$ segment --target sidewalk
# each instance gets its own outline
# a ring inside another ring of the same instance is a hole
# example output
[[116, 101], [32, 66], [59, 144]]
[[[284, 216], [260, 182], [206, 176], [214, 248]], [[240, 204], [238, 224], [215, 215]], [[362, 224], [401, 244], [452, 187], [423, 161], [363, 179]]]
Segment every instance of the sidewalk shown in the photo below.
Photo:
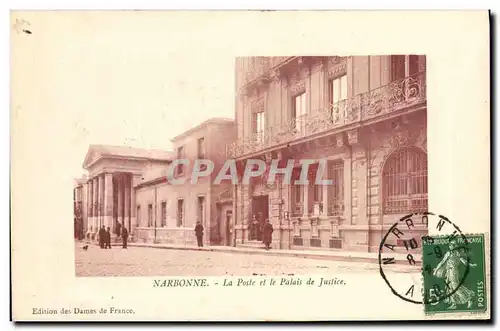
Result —
[[[258, 254], [276, 256], [282, 256], [308, 258], [314, 259], [359, 262], [378, 263], [378, 252], [357, 252], [322, 250], [302, 250], [274, 249], [268, 250], [255, 248], [224, 246], [212, 246], [202, 247], [181, 245], [167, 244], [139, 243], [128, 243], [128, 247], [143, 247], [161, 249], [186, 250], [221, 252], [247, 254]], [[390, 258], [394, 258], [395, 264], [402, 265], [408, 265], [407, 255], [399, 253], [386, 253], [383, 257]], [[421, 258], [421, 254], [413, 254], [414, 259], [417, 261], [417, 265], [420, 265]], [[121, 246], [121, 244], [116, 243], [112, 243], [113, 246]]]

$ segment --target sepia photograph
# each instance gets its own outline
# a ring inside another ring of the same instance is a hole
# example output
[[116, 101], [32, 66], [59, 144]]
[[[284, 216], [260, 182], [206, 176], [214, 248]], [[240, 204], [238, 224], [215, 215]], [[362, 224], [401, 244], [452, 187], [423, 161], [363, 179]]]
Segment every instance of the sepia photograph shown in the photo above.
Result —
[[491, 246], [489, 142], [489, 64], [488, 13], [484, 11], [131, 11], [15, 11], [11, 13], [11, 146], [12, 319], [16, 321], [324, 321], [489, 320], [491, 312]]
[[[368, 55], [364, 56], [321, 56], [247, 57], [235, 59], [235, 112], [233, 118], [208, 118], [198, 125], [174, 137], [164, 137], [172, 142], [172, 150], [152, 150], [128, 146], [90, 145], [86, 155], [82, 157], [84, 174], [75, 180], [74, 197], [74, 227], [76, 276], [161, 276], [282, 274], [305, 273], [322, 268], [326, 274], [345, 268], [378, 272], [378, 247], [383, 236], [397, 219], [411, 213], [428, 211], [426, 127], [426, 74], [425, 55]], [[226, 167], [228, 178], [216, 181], [227, 160], [234, 160], [236, 174]], [[278, 162], [276, 168], [286, 171], [269, 178], [272, 160]], [[321, 180], [329, 183], [316, 183], [320, 159], [324, 163]], [[307, 184], [297, 183], [302, 171], [308, 175]], [[395, 246], [402, 255], [405, 249], [402, 237]], [[413, 233], [426, 234], [426, 225], [422, 223]], [[247, 184], [242, 180], [247, 168], [252, 172]], [[255, 160], [264, 161], [262, 172]]]

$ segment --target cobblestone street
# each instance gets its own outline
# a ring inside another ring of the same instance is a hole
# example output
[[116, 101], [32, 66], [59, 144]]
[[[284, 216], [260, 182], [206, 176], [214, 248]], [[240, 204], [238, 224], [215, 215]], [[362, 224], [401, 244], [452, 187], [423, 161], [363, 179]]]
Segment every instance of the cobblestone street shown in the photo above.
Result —
[[[75, 246], [76, 256], [76, 276], [221, 276], [225, 275], [246, 276], [258, 274], [275, 276], [293, 274], [297, 275], [312, 274], [328, 274], [338, 272], [367, 272], [378, 273], [378, 264], [374, 263], [319, 260], [308, 258], [280, 256], [266, 256], [265, 251], [258, 254], [248, 254], [219, 252], [132, 247], [125, 249], [115, 246], [110, 250], [101, 249], [97, 246], [90, 246], [85, 252], [79, 244]], [[404, 272], [409, 270], [403, 266], [393, 266], [394, 272]]]

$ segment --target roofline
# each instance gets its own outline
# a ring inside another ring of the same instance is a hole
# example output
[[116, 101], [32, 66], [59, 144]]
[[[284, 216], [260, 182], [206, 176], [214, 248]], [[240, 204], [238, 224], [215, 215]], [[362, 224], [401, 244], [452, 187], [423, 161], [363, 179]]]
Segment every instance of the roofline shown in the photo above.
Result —
[[84, 169], [87, 170], [94, 165], [104, 159], [124, 159], [128, 160], [145, 161], [149, 161], [167, 163], [171, 163], [173, 159], [173, 158], [166, 159], [152, 158], [145, 157], [129, 156], [110, 154], [103, 154], [102, 157], [101, 157], [97, 159], [85, 166], [85, 163], [83, 166]]
[[[125, 146], [113, 145], [90, 144], [85, 158], [81, 167], [86, 170], [101, 160], [105, 158], [118, 159], [125, 159], [145, 161], [164, 162], [170, 162], [174, 159], [174, 155], [172, 151], [155, 150], [153, 151], [163, 152], [170, 154], [168, 158], [163, 158], [140, 156], [131, 156], [111, 153], [105, 152], [106, 153], [101, 153], [101, 157], [86, 165], [85, 164], [89, 151], [93, 149], [103, 148], [110, 147], [123, 147]], [[138, 149], [142, 149], [146, 151], [152, 151], [154, 149], [136, 148]]]
[[210, 124], [224, 124], [222, 125], [231, 124], [235, 124], [235, 120], [233, 119], [227, 118], [217, 117], [215, 118], [211, 118], [184, 132], [176, 136], [170, 140], [173, 143], [184, 137], [185, 137], [197, 131]]

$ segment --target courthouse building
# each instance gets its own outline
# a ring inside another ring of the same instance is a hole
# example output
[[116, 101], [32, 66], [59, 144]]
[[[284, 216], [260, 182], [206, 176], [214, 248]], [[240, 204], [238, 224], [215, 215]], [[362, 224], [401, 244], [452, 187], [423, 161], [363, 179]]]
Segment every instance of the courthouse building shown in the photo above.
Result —
[[[376, 251], [385, 232], [401, 217], [411, 212], [427, 211], [426, 80], [425, 56], [409, 55], [392, 56], [300, 57], [258, 57], [238, 58], [236, 70], [236, 112], [237, 138], [226, 146], [227, 157], [235, 159], [240, 168], [249, 159], [295, 161], [292, 179], [297, 179], [301, 168], [300, 159], [328, 159], [325, 178], [333, 180], [333, 185], [314, 185], [315, 165], [311, 166], [310, 184], [306, 185], [287, 185], [280, 175], [275, 183], [268, 184], [264, 177], [252, 179], [249, 185], [233, 185], [234, 242], [241, 246], [261, 246], [259, 233], [262, 222], [268, 218], [274, 227], [272, 247], [286, 249], [337, 249], [353, 251]], [[419, 229], [423, 234], [426, 230], [422, 225]]]
[[[230, 182], [222, 185], [212, 185], [213, 178], [202, 178], [195, 184], [189, 183], [192, 165], [195, 159], [208, 159], [214, 162], [216, 169], [225, 161], [224, 143], [236, 138], [234, 121], [220, 118], [212, 118], [192, 129], [172, 139], [175, 152], [134, 148], [124, 146], [90, 145], [82, 167], [88, 172], [85, 178], [76, 181], [74, 192], [75, 210], [75, 233], [79, 227], [87, 239], [96, 240], [98, 230], [101, 226], [110, 227], [115, 236], [124, 225], [129, 231], [131, 241], [182, 244], [195, 244], [194, 228], [196, 221], [201, 221], [205, 229], [205, 243], [224, 244], [229, 243], [229, 228], [232, 205]], [[175, 185], [167, 182], [167, 168], [175, 158], [190, 160], [190, 166], [176, 166], [175, 180], [188, 179], [184, 185]], [[81, 222], [77, 221], [78, 205], [82, 211]]]

